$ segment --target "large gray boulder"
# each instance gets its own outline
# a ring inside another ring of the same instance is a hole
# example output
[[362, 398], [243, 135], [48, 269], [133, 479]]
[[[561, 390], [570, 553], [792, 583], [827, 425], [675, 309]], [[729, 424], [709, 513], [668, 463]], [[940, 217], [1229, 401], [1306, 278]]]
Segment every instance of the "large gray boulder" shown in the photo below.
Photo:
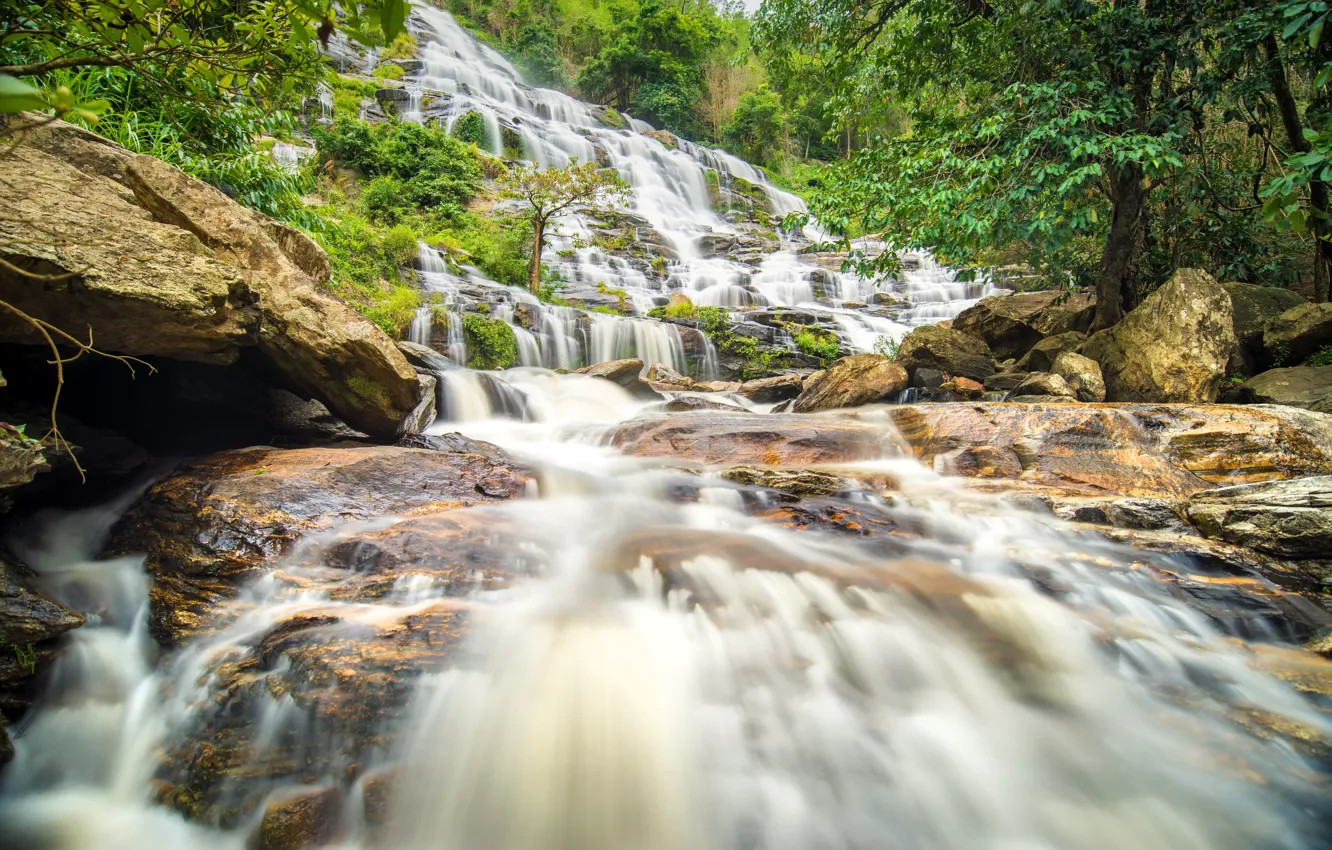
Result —
[[1332, 346], [1332, 303], [1304, 303], [1282, 313], [1268, 323], [1263, 335], [1263, 342], [1267, 355], [1275, 365], [1295, 365], [1301, 363], [1324, 347]]
[[630, 358], [603, 362], [578, 369], [576, 373], [605, 379], [621, 387], [634, 396], [647, 399], [659, 399], [659, 395], [642, 376], [644, 364], [642, 360]]
[[[312, 240], [295, 230], [235, 203], [217, 190], [152, 157], [138, 155], [64, 122], [56, 121], [26, 133], [23, 143], [11, 149], [0, 191], [0, 240], [10, 265], [55, 277], [43, 283], [13, 271], [0, 270], [0, 299], [110, 352], [224, 364], [235, 363], [243, 349], [253, 348], [263, 369], [279, 384], [316, 399], [356, 429], [380, 437], [393, 437], [422, 400], [415, 372], [385, 332], [321, 288], [330, 273], [326, 255]], [[0, 341], [40, 345], [43, 341], [32, 327], [7, 314], [0, 318]]]
[[909, 375], [914, 375], [917, 370], [923, 368], [935, 369], [951, 377], [963, 377], [982, 382], [996, 371], [989, 347], [980, 337], [931, 324], [913, 329], [902, 339], [895, 361], [904, 367]]
[[1240, 386], [1240, 399], [1251, 402], [1289, 405], [1332, 414], [1332, 365], [1319, 367], [1303, 366], [1273, 369], [1251, 378]]
[[1071, 351], [1065, 351], [1057, 357], [1052, 369], [1054, 374], [1064, 379], [1080, 401], [1087, 402], [1104, 402], [1106, 393], [1105, 383], [1098, 364], [1089, 358]]
[[1327, 557], [1332, 551], [1332, 474], [1307, 477], [1206, 490], [1192, 496], [1186, 508], [1187, 516], [1205, 536], [1257, 549], [1279, 557], [1301, 559]]
[[1286, 311], [1305, 303], [1306, 299], [1298, 293], [1286, 289], [1243, 283], [1231, 282], [1221, 284], [1231, 297], [1233, 324], [1245, 366], [1251, 369], [1255, 363], [1262, 359], [1263, 335], [1268, 324]]
[[1205, 271], [1182, 268], [1116, 325], [1093, 335], [1083, 347], [1082, 354], [1098, 362], [1105, 382], [1107, 400], [1114, 402], [1215, 402], [1228, 362], [1238, 349], [1229, 294]]
[[811, 412], [862, 405], [882, 401], [890, 401], [908, 385], [907, 372], [902, 366], [879, 354], [858, 354], [839, 359], [816, 381], [806, 386], [795, 400], [793, 410], [798, 413]]

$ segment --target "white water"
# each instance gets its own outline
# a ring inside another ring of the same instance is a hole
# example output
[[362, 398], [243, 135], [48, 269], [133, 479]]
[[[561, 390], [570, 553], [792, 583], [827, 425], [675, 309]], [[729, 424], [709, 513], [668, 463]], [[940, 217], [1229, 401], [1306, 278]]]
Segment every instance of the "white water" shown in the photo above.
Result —
[[[1332, 732], [1288, 686], [1251, 671], [1216, 623], [1174, 599], [1133, 563], [1143, 557], [1070, 532], [1053, 519], [1021, 513], [898, 456], [895, 434], [883, 424], [882, 459], [835, 467], [862, 511], [883, 514], [920, 533], [887, 547], [851, 537], [792, 532], [749, 515], [771, 498], [712, 476], [673, 472], [658, 461], [623, 457], [601, 444], [601, 433], [644, 407], [607, 381], [526, 368], [504, 375], [526, 399], [527, 421], [493, 416], [480, 404], [455, 427], [508, 447], [537, 465], [539, 498], [465, 509], [496, 530], [488, 546], [522, 578], [509, 589], [473, 593], [470, 638], [441, 669], [422, 668], [411, 713], [382, 730], [393, 743], [346, 772], [341, 741], [311, 725], [309, 709], [280, 696], [261, 696], [249, 720], [255, 764], [268, 764], [283, 747], [305, 747], [317, 781], [346, 788], [344, 847], [591, 850], [729, 848], [1011, 848], [1244, 850], [1319, 846], [1311, 830], [1320, 792], [1302, 780], [1312, 768], [1290, 749], [1240, 734], [1216, 708], [1253, 706]], [[151, 802], [159, 758], [224, 704], [220, 671], [258, 653], [263, 636], [292, 616], [335, 614], [347, 635], [420, 615], [450, 597], [427, 576], [404, 572], [378, 601], [338, 602], [344, 570], [323, 565], [336, 544], [402, 522], [392, 515], [309, 536], [284, 562], [218, 609], [227, 624], [158, 662], [144, 630], [146, 587], [135, 560], [88, 560], [123, 502], [106, 510], [56, 520], [22, 550], [53, 594], [100, 617], [76, 632], [4, 775], [0, 845], [75, 850], [111, 847], [242, 848], [254, 821], [227, 830], [189, 825]], [[357, 806], [356, 773], [397, 770], [390, 820], [369, 832]], [[891, 505], [855, 481], [885, 475], [901, 483]], [[486, 376], [458, 369], [446, 375], [473, 382]], [[1038, 587], [1063, 587], [1054, 599]]]
[[[491, 153], [502, 154], [505, 129], [522, 140], [522, 157], [544, 168], [601, 158], [617, 170], [634, 190], [624, 210], [649, 224], [669, 258], [663, 271], [610, 255], [592, 243], [596, 233], [593, 218], [569, 214], [556, 223], [545, 260], [579, 294], [605, 289], [622, 290], [636, 315], [665, 303], [670, 292], [683, 292], [697, 305], [742, 308], [761, 306], [797, 306], [817, 313], [851, 350], [871, 351], [881, 335], [898, 339], [914, 325], [949, 318], [995, 289], [985, 283], [961, 284], [923, 252], [908, 255], [910, 268], [894, 280], [881, 285], [835, 269], [823, 269], [794, 253], [819, 234], [781, 234], [781, 249], [757, 246], [744, 262], [704, 250], [703, 239], [755, 238], [752, 226], [734, 224], [713, 208], [708, 177], [725, 189], [740, 179], [756, 185], [765, 196], [775, 220], [806, 209], [801, 199], [772, 185], [757, 168], [727, 153], [678, 139], [674, 149], [649, 136], [650, 125], [630, 119], [631, 129], [610, 129], [595, 117], [594, 109], [559, 92], [527, 86], [507, 60], [466, 33], [446, 11], [418, 6], [412, 21], [424, 66], [409, 88], [412, 100], [403, 118], [421, 122], [420, 97], [426, 91], [439, 99], [439, 122], [448, 129], [470, 111], [483, 117]], [[645, 326], [602, 333], [616, 341], [592, 344], [577, 355], [554, 354], [548, 349], [557, 344], [572, 352], [570, 318], [551, 339], [537, 339], [541, 365], [566, 368], [625, 356], [663, 363], [682, 373], [693, 372], [674, 342]], [[880, 290], [917, 306], [896, 321], [843, 309], [844, 302], [866, 303]], [[831, 281], [817, 298], [809, 280], [818, 275]], [[594, 324], [604, 326], [613, 320], [593, 315]]]

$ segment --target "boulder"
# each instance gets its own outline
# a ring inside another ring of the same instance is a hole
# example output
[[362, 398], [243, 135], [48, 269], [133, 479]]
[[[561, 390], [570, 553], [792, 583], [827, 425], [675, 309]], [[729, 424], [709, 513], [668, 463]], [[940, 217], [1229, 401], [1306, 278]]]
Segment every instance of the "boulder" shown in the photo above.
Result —
[[803, 413], [863, 405], [879, 401], [890, 401], [908, 385], [907, 372], [902, 366], [879, 354], [858, 354], [839, 359], [829, 367], [825, 376], [814, 386], [801, 392], [792, 409], [798, 413]]
[[[44, 675], [58, 655], [63, 634], [84, 624], [84, 616], [53, 599], [39, 588], [34, 574], [19, 562], [0, 556], [0, 731], [6, 721], [18, 721], [28, 708], [34, 692], [32, 682]], [[0, 733], [0, 765], [12, 758], [8, 738]]]
[[320, 786], [281, 793], [267, 804], [258, 832], [257, 850], [304, 850], [330, 843], [340, 832], [342, 821], [342, 794], [336, 786]]
[[1031, 372], [1012, 392], [1013, 397], [1049, 397], [1076, 398], [1076, 391], [1069, 386], [1061, 376], [1044, 372]]
[[[0, 221], [0, 235], [8, 261], [21, 268], [57, 276], [42, 286], [19, 274], [0, 271], [0, 297], [82, 339], [91, 336], [101, 349], [139, 356], [156, 356], [218, 364], [235, 363], [242, 349], [254, 348], [273, 381], [317, 399], [354, 428], [379, 437], [393, 437], [420, 400], [415, 374], [389, 337], [349, 307], [318, 289], [330, 273], [326, 256], [307, 236], [233, 202], [219, 191], [152, 157], [137, 155], [58, 120], [31, 132], [12, 152], [8, 177], [0, 186], [0, 204], [13, 212]], [[41, 345], [35, 330], [9, 315], [0, 318], [0, 340]]]
[[1281, 288], [1234, 282], [1220, 284], [1231, 297], [1234, 330], [1242, 352], [1252, 364], [1254, 356], [1261, 352], [1264, 330], [1269, 323], [1285, 311], [1306, 303], [1306, 299], [1297, 292]]
[[693, 379], [676, 372], [664, 364], [656, 363], [648, 369], [647, 380], [652, 389], [663, 392], [676, 391], [686, 391], [692, 389], [694, 385]]
[[1086, 335], [1075, 330], [1042, 339], [1017, 361], [1013, 368], [1015, 371], [1052, 372], [1055, 360], [1066, 351], [1074, 351], [1086, 341]]
[[803, 379], [798, 374], [787, 374], [746, 381], [739, 387], [738, 394], [757, 403], [773, 403], [792, 399], [799, 395], [803, 387]]
[[1325, 558], [1332, 554], [1332, 476], [1323, 475], [1219, 488], [1198, 493], [1191, 498], [1186, 509], [1189, 518], [1205, 536], [1256, 549], [1283, 558]]
[[643, 369], [643, 361], [639, 359], [622, 359], [599, 363], [576, 370], [576, 374], [583, 374], [607, 380], [621, 387], [636, 397], [648, 399], [658, 399], [659, 395], [652, 388], [641, 376]]
[[1094, 360], [1071, 351], [1063, 351], [1055, 360], [1052, 371], [1058, 376], [1064, 379], [1080, 402], [1105, 402], [1106, 389], [1099, 365]]
[[939, 370], [926, 367], [917, 369], [911, 378], [911, 386], [922, 389], [932, 390], [939, 389], [946, 380], [946, 376]]
[[895, 361], [904, 367], [909, 375], [913, 375], [919, 368], [929, 368], [938, 370], [949, 376], [961, 376], [982, 382], [995, 371], [990, 351], [982, 339], [969, 334], [935, 325], [926, 325], [914, 329], [903, 338]]
[[208, 625], [208, 614], [219, 600], [233, 596], [238, 586], [272, 565], [300, 535], [356, 519], [433, 511], [462, 504], [503, 500], [524, 494], [529, 474], [489, 444], [468, 442], [455, 452], [387, 446], [281, 449], [262, 447], [220, 453], [187, 464], [151, 487], [121, 520], [107, 545], [112, 554], [146, 553], [145, 567], [152, 579], [149, 620], [152, 634], [163, 644], [174, 644]]
[[1013, 390], [1027, 378], [1028, 373], [1023, 371], [997, 373], [986, 378], [983, 383], [985, 391], [997, 391], [1008, 392]]
[[1263, 333], [1263, 343], [1267, 355], [1275, 365], [1293, 365], [1301, 363], [1324, 347], [1332, 346], [1332, 303], [1304, 303], [1282, 313], [1269, 322]]
[[1236, 484], [1332, 473], [1332, 416], [1276, 406], [1182, 405], [1013, 404], [1005, 403], [952, 403], [892, 406], [884, 409], [916, 457], [942, 471], [971, 477], [1016, 480], [1091, 495], [1108, 493], [1141, 498], [1176, 498], [1209, 489], [1215, 484]]
[[1095, 306], [1090, 297], [1081, 293], [1067, 293], [1060, 291], [1044, 291], [986, 297], [954, 318], [952, 328], [978, 337], [985, 341], [996, 358], [1002, 360], [1020, 357], [1045, 337], [1070, 332], [1083, 332], [1090, 326]]
[[1111, 401], [1182, 402], [1215, 402], [1229, 361], [1238, 349], [1228, 293], [1204, 271], [1182, 268], [1116, 325], [1093, 335], [1084, 345], [1082, 353], [1099, 364], [1106, 387], [1106, 398]]
[[1269, 370], [1247, 380], [1239, 388], [1240, 401], [1288, 405], [1332, 414], [1332, 365], [1319, 367], [1301, 366]]

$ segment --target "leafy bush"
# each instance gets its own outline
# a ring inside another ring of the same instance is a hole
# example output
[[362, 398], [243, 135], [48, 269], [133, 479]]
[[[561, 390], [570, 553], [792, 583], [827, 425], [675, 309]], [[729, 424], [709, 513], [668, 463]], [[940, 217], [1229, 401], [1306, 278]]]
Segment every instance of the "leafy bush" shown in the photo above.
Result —
[[812, 328], [802, 328], [794, 334], [794, 341], [798, 348], [805, 353], [819, 357], [826, 361], [836, 359], [840, 353], [839, 344], [836, 336], [830, 332]]
[[394, 64], [381, 64], [376, 66], [372, 73], [373, 77], [381, 79], [400, 81], [405, 77], [405, 71], [401, 66]]
[[[392, 336], [401, 337], [410, 325], [420, 301], [420, 292], [400, 278], [397, 267], [408, 238], [415, 251], [415, 237], [407, 227], [393, 237], [381, 233], [366, 219], [334, 202], [320, 207], [315, 211], [328, 223], [318, 238], [329, 257], [332, 274], [327, 288]], [[396, 251], [389, 249], [396, 239]]]
[[388, 260], [398, 266], [406, 266], [412, 263], [417, 257], [420, 250], [416, 234], [411, 228], [404, 225], [396, 225], [388, 231], [383, 240], [383, 247]]
[[490, 144], [487, 125], [484, 118], [479, 112], [469, 111], [458, 119], [451, 132], [454, 136], [462, 141], [474, 144], [483, 149], [488, 149]]
[[463, 254], [462, 259], [480, 268], [486, 275], [503, 284], [513, 286], [525, 286], [527, 281], [527, 258], [530, 254], [532, 233], [529, 224], [515, 217], [484, 217], [467, 212], [453, 217], [447, 225], [434, 232], [426, 241], [433, 246], [447, 250], [452, 254]]
[[381, 59], [407, 59], [415, 57], [417, 53], [417, 42], [414, 36], [406, 31], [398, 35], [390, 44], [382, 48], [379, 55]]
[[1310, 366], [1320, 367], [1332, 365], [1332, 346], [1325, 346], [1310, 357], [1307, 362]]
[[777, 94], [764, 85], [755, 92], [747, 93], [741, 96], [730, 121], [722, 131], [728, 147], [737, 154], [752, 161], [763, 164], [774, 161], [782, 152], [781, 147], [786, 121], [784, 112]]
[[902, 341], [901, 339], [894, 339], [886, 335], [879, 335], [874, 344], [874, 351], [889, 358], [891, 360], [895, 361], [899, 353]]
[[402, 181], [392, 176], [379, 176], [368, 182], [361, 190], [360, 201], [362, 209], [375, 220], [385, 222], [395, 222], [411, 210], [406, 201], [406, 187]]
[[517, 364], [518, 354], [516, 337], [512, 328], [503, 321], [469, 313], [463, 316], [463, 327], [468, 354], [467, 367], [475, 369], [492, 370], [505, 369]]

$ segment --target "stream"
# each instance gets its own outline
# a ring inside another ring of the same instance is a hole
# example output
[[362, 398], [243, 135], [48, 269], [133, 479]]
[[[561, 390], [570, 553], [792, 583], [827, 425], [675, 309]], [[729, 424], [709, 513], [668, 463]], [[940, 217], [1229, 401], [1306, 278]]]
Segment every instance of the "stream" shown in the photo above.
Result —
[[[611, 317], [538, 302], [421, 246], [421, 284], [450, 305], [483, 299], [520, 334], [521, 367], [485, 374], [440, 358], [442, 416], [427, 435], [496, 445], [532, 473], [517, 498], [367, 515], [300, 534], [232, 595], [210, 602], [209, 622], [172, 647], [157, 640], [143, 557], [106, 557], [107, 540], [150, 481], [95, 509], [35, 516], [9, 542], [51, 595], [89, 618], [73, 632], [29, 715], [11, 727], [17, 755], [0, 776], [0, 845], [8, 850], [293, 850], [260, 828], [267, 806], [317, 789], [322, 844], [352, 850], [1278, 850], [1332, 847], [1327, 770], [1276, 735], [1248, 734], [1235, 720], [1258, 712], [1328, 737], [1332, 722], [1290, 684], [1249, 664], [1252, 647], [1285, 647], [1278, 624], [1210, 616], [1173, 592], [1161, 576], [1206, 572], [1187, 558], [1136, 551], [917, 462], [882, 408], [863, 408], [854, 420], [805, 417], [814, 439], [854, 432], [860, 459], [800, 464], [817, 494], [742, 483], [689, 443], [669, 457], [623, 451], [624, 424], [651, 414], [672, 422], [778, 420], [771, 408], [727, 392], [706, 395], [723, 409], [681, 413], [595, 377], [553, 371], [626, 356], [700, 375], [717, 352], [687, 349], [677, 328], [643, 316], [677, 289], [710, 306], [800, 306], [838, 329], [850, 350], [872, 350], [877, 337], [950, 317], [994, 287], [960, 283], [922, 252], [890, 289], [907, 303], [892, 319], [858, 311], [876, 289], [853, 275], [820, 267], [799, 251], [818, 234], [789, 234], [751, 264], [698, 250], [701, 238], [745, 231], [712, 209], [706, 173], [760, 185], [776, 215], [803, 208], [744, 162], [682, 141], [673, 149], [639, 131], [607, 129], [571, 97], [525, 86], [510, 66], [440, 11], [419, 7], [411, 24], [424, 44], [410, 119], [450, 121], [480, 111], [500, 152], [507, 126], [538, 164], [607, 156], [636, 189], [629, 210], [667, 240], [675, 259], [655, 278], [576, 239], [590, 225], [571, 217], [552, 253], [561, 275], [587, 291], [604, 282], [626, 291], [635, 315]], [[445, 348], [464, 363], [460, 331]], [[431, 341], [424, 315], [411, 336]], [[330, 704], [352, 719], [331, 724]], [[427, 109], [422, 94], [450, 95]]]

